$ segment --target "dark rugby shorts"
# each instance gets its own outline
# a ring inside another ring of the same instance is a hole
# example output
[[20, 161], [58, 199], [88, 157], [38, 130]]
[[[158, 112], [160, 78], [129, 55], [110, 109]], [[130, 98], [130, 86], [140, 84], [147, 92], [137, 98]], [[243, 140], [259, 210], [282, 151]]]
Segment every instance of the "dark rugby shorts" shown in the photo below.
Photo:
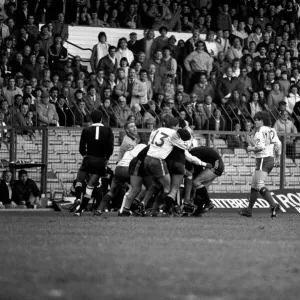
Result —
[[185, 173], [185, 167], [182, 163], [175, 161], [171, 160], [167, 160], [167, 167], [170, 174], [179, 175], [184, 175]]
[[117, 166], [115, 170], [113, 180], [115, 184], [119, 185], [123, 184], [127, 182], [128, 184], [130, 181], [130, 176], [128, 171], [128, 167], [122, 166]]
[[169, 174], [168, 169], [166, 163], [164, 159], [153, 158], [153, 157], [148, 156], [145, 158], [144, 165], [145, 173], [153, 177], [158, 178], [166, 175]]
[[262, 158], [257, 158], [256, 161], [256, 170], [260, 170], [266, 172], [268, 175], [271, 172], [274, 166], [274, 157], [266, 157]]
[[85, 172], [91, 174], [95, 174], [101, 177], [105, 177], [106, 175], [106, 170], [107, 160], [104, 158], [95, 157], [95, 156], [86, 155], [83, 159], [80, 169], [80, 171]]
[[144, 176], [146, 176], [144, 168], [144, 162], [143, 162], [136, 157], [132, 159], [129, 165], [129, 171], [128, 171], [130, 176], [146, 177]]

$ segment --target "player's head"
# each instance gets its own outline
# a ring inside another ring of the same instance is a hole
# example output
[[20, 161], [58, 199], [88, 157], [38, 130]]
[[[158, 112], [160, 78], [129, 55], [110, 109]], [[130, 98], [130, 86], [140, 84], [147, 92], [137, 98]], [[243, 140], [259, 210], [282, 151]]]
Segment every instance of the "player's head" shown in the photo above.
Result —
[[190, 133], [187, 129], [179, 129], [177, 132], [177, 133], [183, 141], [187, 141], [191, 139], [192, 137]]
[[124, 129], [127, 135], [134, 136], [134, 138], [137, 134], [137, 128], [135, 123], [131, 121], [129, 121], [124, 124]]
[[93, 111], [91, 114], [91, 118], [93, 123], [101, 123], [102, 119], [102, 115], [101, 111], [97, 110]]
[[173, 128], [174, 129], [179, 127], [179, 120], [169, 115], [167, 115], [162, 118], [162, 127], [171, 128], [171, 129]]
[[254, 115], [255, 128], [259, 128], [263, 126], [271, 126], [271, 121], [270, 116], [268, 112], [259, 112]]

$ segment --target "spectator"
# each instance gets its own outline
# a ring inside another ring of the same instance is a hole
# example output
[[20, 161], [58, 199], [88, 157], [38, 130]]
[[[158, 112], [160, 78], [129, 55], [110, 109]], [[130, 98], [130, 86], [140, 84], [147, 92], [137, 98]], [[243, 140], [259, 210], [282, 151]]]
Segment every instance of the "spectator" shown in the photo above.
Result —
[[234, 133], [235, 134], [229, 135], [227, 137], [228, 148], [233, 148], [231, 149], [239, 148], [243, 148], [243, 136], [241, 132], [241, 127], [240, 123], [236, 123], [234, 126]]
[[229, 6], [226, 2], [225, 4], [224, 2], [223, 7], [219, 13], [218, 12], [217, 19], [217, 28], [221, 28], [224, 30], [228, 30], [230, 33], [232, 30], [232, 24], [231, 17], [228, 12], [229, 12]]
[[228, 49], [227, 54], [227, 58], [230, 63], [231, 63], [236, 59], [241, 59], [243, 55], [242, 49], [243, 49], [241, 42], [239, 38], [234, 38], [232, 46]]
[[9, 125], [7, 124], [6, 124], [4, 120], [5, 120], [5, 116], [2, 110], [0, 110], [0, 148], [1, 150], [1, 145], [4, 144], [7, 146], [9, 139], [9, 135], [7, 131], [7, 129], [5, 129], [1, 128]]
[[4, 22], [5, 18], [3, 14], [0, 14], [0, 38], [1, 36], [3, 40], [4, 39], [9, 36], [10, 36], [10, 31], [8, 26], [4, 24]]
[[13, 104], [13, 100], [16, 95], [21, 95], [22, 97], [23, 93], [22, 90], [20, 88], [16, 87], [15, 83], [15, 79], [12, 77], [8, 79], [8, 84], [6, 88], [5, 86], [2, 90], [3, 97], [7, 100], [9, 106], [11, 106]]
[[269, 94], [268, 96], [267, 103], [268, 101], [268, 106], [271, 110], [279, 108], [278, 107], [279, 102], [280, 102], [284, 100], [284, 93], [280, 91], [280, 87], [278, 82], [274, 82], [272, 85], [272, 89]]
[[111, 101], [109, 98], [105, 98], [103, 104], [100, 108], [100, 109], [103, 113], [103, 123], [105, 126], [116, 127], [117, 127], [117, 118], [116, 114], [113, 109], [111, 105]]
[[39, 36], [38, 41], [40, 45], [40, 49], [45, 53], [46, 57], [46, 61], [48, 62], [49, 52], [50, 47], [53, 43], [53, 38], [54, 37], [50, 36], [48, 28], [45, 24], [44, 26], [41, 27], [41, 33]]
[[3, 121], [6, 125], [4, 126], [8, 126], [12, 124], [12, 116], [10, 108], [9, 110], [9, 105], [7, 100], [3, 100], [1, 103], [1, 107], [0, 111], [3, 115], [3, 118], [2, 123]]
[[53, 104], [49, 103], [49, 95], [47, 92], [43, 92], [41, 100], [38, 104], [37, 107], [37, 112], [39, 124], [41, 126], [57, 126], [59, 118], [58, 117], [55, 106]]
[[274, 129], [280, 134], [280, 133], [286, 136], [286, 141], [287, 145], [286, 153], [287, 157], [292, 158], [293, 161], [295, 161], [295, 156], [296, 152], [295, 145], [295, 138], [294, 136], [290, 136], [289, 134], [294, 133], [298, 133], [296, 126], [295, 126], [291, 120], [289, 120], [289, 115], [288, 111], [284, 111], [282, 112], [281, 113], [281, 118], [277, 119], [274, 125]]
[[75, 116], [75, 125], [81, 127], [86, 127], [91, 125], [92, 124], [91, 115], [87, 108], [86, 109], [86, 105], [83, 99], [79, 99], [76, 104], [73, 108], [73, 112]]
[[252, 83], [251, 79], [248, 77], [247, 73], [247, 69], [244, 67], [241, 68], [241, 73], [238, 77], [238, 89], [240, 93], [241, 94], [245, 94], [248, 100], [250, 98], [250, 94], [253, 92]]
[[149, 7], [148, 14], [153, 20], [153, 24], [152, 28], [155, 30], [161, 29], [160, 28], [163, 26], [167, 26], [172, 17], [172, 15], [168, 7], [165, 4], [164, 5], [162, 0], [157, 0], [157, 2], [152, 0]]
[[27, 80], [31, 80], [33, 78], [40, 78], [41, 76], [41, 67], [40, 65], [36, 63], [36, 57], [34, 53], [31, 53], [29, 57], [29, 63], [25, 64], [24, 67], [24, 75]]
[[252, 119], [256, 113], [262, 111], [263, 111], [263, 106], [262, 108], [259, 102], [259, 96], [258, 92], [254, 92], [252, 95], [251, 100], [249, 103], [249, 108]]
[[122, 57], [126, 57], [128, 61], [129, 65], [133, 62], [134, 58], [132, 51], [130, 51], [127, 47], [127, 42], [126, 38], [120, 38], [118, 42], [118, 49], [115, 56], [116, 56], [117, 62], [119, 67], [120, 63]]
[[213, 101], [212, 97], [210, 95], [206, 95], [204, 100], [203, 107], [203, 111], [207, 118], [209, 119], [213, 116], [215, 115], [215, 111], [217, 110], [217, 106]]
[[128, 43], [128, 49], [131, 50], [135, 57], [137, 55], [140, 50], [140, 46], [137, 40], [137, 33], [133, 32], [132, 33], [131, 32], [129, 36], [130, 38], [130, 39]]
[[134, 29], [137, 28], [137, 20], [138, 16], [136, 10], [135, 12], [135, 8], [133, 4], [130, 4], [127, 13], [125, 13], [124, 20], [124, 25], [126, 28], [130, 28]]
[[112, 46], [109, 46], [108, 52], [110, 53], [101, 58], [98, 64], [96, 71], [103, 70], [106, 77], [108, 77], [109, 73], [112, 72], [116, 72], [119, 63], [116, 55], [116, 47]]
[[60, 95], [58, 96], [58, 100], [55, 104], [56, 111], [58, 116], [58, 120], [59, 126], [63, 126], [70, 127], [74, 125], [75, 123], [75, 116], [68, 105], [68, 101], [64, 95]]
[[25, 26], [27, 32], [32, 38], [34, 42], [36, 42], [39, 34], [39, 30], [37, 26], [35, 24], [35, 19], [33, 14], [29, 14], [27, 20], [27, 24]]
[[102, 104], [101, 99], [101, 95], [96, 92], [96, 88], [92, 85], [90, 85], [87, 89], [87, 94], [84, 96], [84, 100], [86, 104], [87, 109], [91, 112], [97, 109], [99, 109]]
[[2, 176], [2, 180], [0, 182], [0, 187], [1, 201], [7, 209], [8, 208], [16, 208], [17, 206], [17, 204], [13, 201], [15, 194], [13, 183], [11, 180], [12, 178], [12, 173], [9, 171], [4, 171]]
[[65, 22], [65, 17], [63, 13], [59, 13], [57, 17], [57, 20], [52, 21], [53, 27], [52, 34], [53, 36], [57, 35], [61, 36], [62, 40], [62, 44], [63, 43], [68, 40], [69, 34], [68, 26]]
[[[98, 44], [94, 45], [93, 47], [92, 54], [90, 60], [91, 68], [93, 72], [96, 72], [96, 70], [98, 67], [99, 62], [101, 59], [109, 54], [109, 50], [110, 46], [107, 42], [107, 37], [105, 32], [100, 32], [98, 36]], [[114, 55], [111, 55], [112, 58], [114, 58]], [[116, 49], [115, 47], [112, 48]]]
[[204, 51], [205, 45], [206, 44], [202, 41], [198, 41], [196, 44], [196, 50], [187, 56], [184, 62], [184, 66], [185, 66], [187, 72], [189, 73], [188, 77], [188, 81], [191, 84], [187, 83], [186, 82], [186, 86], [190, 86], [190, 90], [197, 81], [198, 73], [204, 71], [209, 75], [212, 69], [212, 65], [213, 59]]
[[141, 128], [144, 127], [142, 114], [141, 113], [141, 106], [138, 104], [136, 103], [131, 106], [131, 113], [132, 111], [131, 117], [134, 117], [135, 121], [133, 122], [136, 124], [137, 128]]
[[287, 97], [286, 96], [284, 100], [287, 104], [287, 110], [289, 114], [292, 114], [294, 110], [294, 105], [295, 107], [296, 103], [300, 101], [300, 97], [298, 93], [298, 87], [296, 85], [292, 85], [294, 86], [291, 86], [289, 95]]
[[155, 52], [160, 51], [162, 52], [165, 47], [168, 46], [168, 39], [167, 34], [168, 30], [167, 27], [163, 26], [159, 28], [159, 30], [160, 36], [156, 37], [153, 42], [152, 49], [152, 53], [157, 53]]
[[[203, 128], [208, 130], [215, 131], [225, 131], [226, 129], [226, 123], [225, 119], [222, 115], [220, 110], [219, 109], [215, 109], [217, 110], [214, 110], [214, 114], [209, 118], [205, 121]], [[217, 136], [214, 135], [215, 139], [217, 137], [219, 137], [219, 135]]]
[[206, 73], [200, 73], [199, 76], [199, 83], [195, 84], [193, 89], [193, 93], [195, 93], [198, 97], [198, 101], [196, 102], [203, 102], [206, 96], [210, 95], [212, 99], [214, 99], [215, 93], [215, 92], [212, 85], [208, 82]]
[[126, 103], [126, 99], [124, 96], [120, 96], [118, 99], [118, 103], [115, 107], [114, 110], [116, 114], [117, 118], [117, 125], [119, 128], [124, 126], [128, 118], [131, 114], [131, 110], [130, 109], [127, 105]]
[[20, 170], [18, 174], [19, 180], [16, 181], [14, 185], [14, 195], [16, 200], [15, 200], [17, 204], [21, 204], [25, 203], [28, 209], [29, 208], [34, 208], [35, 205], [40, 205], [40, 192], [36, 184], [32, 179], [28, 178], [28, 174], [26, 170], [22, 169], [23, 170]]
[[26, 103], [22, 103], [20, 111], [16, 113], [15, 118], [15, 123], [14, 121], [15, 126], [20, 127], [24, 127], [21, 129], [17, 129], [17, 133], [23, 135], [28, 135], [33, 142], [35, 139], [35, 135], [32, 129], [25, 128], [27, 127], [31, 127], [32, 125], [31, 121], [29, 118], [29, 105]]
[[136, 73], [135, 69], [131, 68], [129, 71], [129, 73], [127, 85], [127, 92], [125, 93], [127, 98], [127, 102], [131, 105], [135, 104], [135, 103], [139, 104], [141, 100], [145, 97], [147, 93], [147, 89], [141, 81], [136, 78]]

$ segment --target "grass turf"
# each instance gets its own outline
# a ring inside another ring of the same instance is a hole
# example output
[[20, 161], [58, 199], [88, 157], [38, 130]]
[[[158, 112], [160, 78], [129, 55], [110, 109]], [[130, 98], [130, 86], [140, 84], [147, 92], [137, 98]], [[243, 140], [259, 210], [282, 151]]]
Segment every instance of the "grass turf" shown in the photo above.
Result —
[[144, 300], [166, 300], [170, 299], [191, 300], [256, 300], [299, 299], [300, 287], [300, 247], [299, 214], [281, 214], [275, 221], [266, 214], [257, 214], [252, 218], [244, 218], [234, 214], [225, 214], [209, 213], [202, 218], [120, 218], [113, 215], [94, 217], [87, 213], [80, 218], [76, 218], [66, 213], [42, 212], [1, 212], [0, 217], [0, 300], [68, 299], [77, 300], [101, 299]]

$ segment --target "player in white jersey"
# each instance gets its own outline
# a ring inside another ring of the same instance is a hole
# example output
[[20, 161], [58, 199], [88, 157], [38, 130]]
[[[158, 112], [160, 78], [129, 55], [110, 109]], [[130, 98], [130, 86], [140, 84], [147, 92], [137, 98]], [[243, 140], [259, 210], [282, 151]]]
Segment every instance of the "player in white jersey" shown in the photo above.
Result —
[[248, 146], [247, 151], [249, 152], [253, 151], [256, 158], [256, 168], [252, 180], [249, 204], [247, 208], [239, 210], [238, 213], [243, 216], [250, 217], [252, 216], [252, 209], [260, 193], [264, 199], [268, 202], [271, 208], [271, 217], [275, 218], [280, 208], [280, 205], [275, 203], [269, 191], [265, 186], [265, 182], [268, 175], [272, 170], [275, 165], [278, 165], [281, 152], [281, 143], [275, 129], [270, 127], [271, 122], [270, 117], [268, 112], [258, 112], [254, 117], [256, 132], [253, 140], [253, 144]]
[[160, 128], [155, 131], [151, 133], [149, 140], [149, 149], [144, 164], [145, 170], [147, 174], [151, 175], [154, 181], [158, 186], [162, 186], [165, 194], [168, 194], [170, 191], [171, 180], [170, 176], [165, 159], [172, 151], [174, 146], [184, 150], [188, 150], [191, 145], [191, 140], [183, 141], [177, 133], [179, 122], [178, 120], [172, 117], [168, 117], [163, 119], [163, 123], [165, 127]]
[[123, 186], [125, 183], [129, 183], [130, 181], [129, 169], [129, 165], [132, 159], [136, 157], [146, 146], [145, 144], [137, 144], [132, 150], [126, 151], [122, 158], [118, 163], [115, 170], [110, 190], [101, 200], [99, 209], [99, 211], [97, 206], [95, 206], [94, 211], [94, 215], [100, 216], [106, 207], [108, 203], [112, 200], [119, 188]]

